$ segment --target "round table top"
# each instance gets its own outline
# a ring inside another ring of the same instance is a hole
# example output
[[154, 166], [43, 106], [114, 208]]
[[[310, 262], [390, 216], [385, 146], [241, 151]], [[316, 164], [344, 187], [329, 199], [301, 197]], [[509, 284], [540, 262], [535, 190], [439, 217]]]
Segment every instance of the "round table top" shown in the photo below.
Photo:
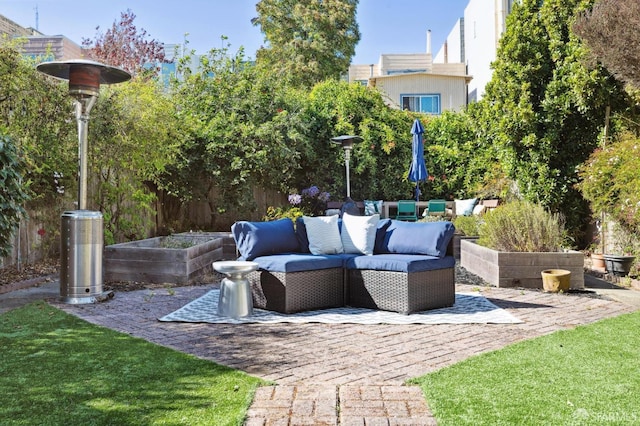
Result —
[[259, 265], [255, 262], [245, 261], [218, 261], [213, 263], [213, 268], [217, 271], [221, 273], [228, 274], [247, 273], [252, 272], [258, 269]]

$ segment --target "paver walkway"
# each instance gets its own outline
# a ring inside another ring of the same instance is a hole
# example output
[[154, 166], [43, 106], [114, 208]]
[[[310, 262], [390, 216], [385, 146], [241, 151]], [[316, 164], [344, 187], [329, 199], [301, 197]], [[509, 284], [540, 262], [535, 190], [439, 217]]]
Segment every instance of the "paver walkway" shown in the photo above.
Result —
[[500, 348], [512, 343], [636, 310], [635, 306], [612, 300], [575, 295], [549, 294], [530, 290], [481, 287], [459, 284], [456, 290], [466, 292], [478, 289], [491, 301], [524, 321], [520, 324], [415, 325], [293, 324], [247, 324], [243, 325], [170, 323], [158, 322], [158, 318], [173, 311], [208, 291], [213, 286], [187, 287], [165, 290], [147, 290], [117, 294], [113, 300], [95, 305], [67, 305], [51, 300], [54, 305], [85, 320], [213, 361], [271, 381], [277, 384], [259, 389], [249, 410], [246, 425], [431, 425], [435, 423], [419, 388], [402, 385], [407, 380], [458, 362], [471, 356]]

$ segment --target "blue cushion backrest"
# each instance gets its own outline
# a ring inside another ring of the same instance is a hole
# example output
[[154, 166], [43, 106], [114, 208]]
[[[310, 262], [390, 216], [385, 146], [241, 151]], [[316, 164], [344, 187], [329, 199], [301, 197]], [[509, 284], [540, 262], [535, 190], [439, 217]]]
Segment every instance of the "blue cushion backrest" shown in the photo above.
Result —
[[[299, 242], [300, 252], [305, 253], [310, 253], [309, 246], [309, 242], [306, 227], [303, 218], [299, 216], [296, 220], [295, 230], [298, 241]], [[342, 218], [338, 219], [338, 224], [339, 230], [341, 230], [342, 224]]]
[[309, 242], [305, 224], [302, 217], [297, 217], [295, 225], [295, 231], [299, 244], [300, 252], [305, 253], [310, 253], [309, 246]]
[[284, 218], [279, 220], [263, 222], [257, 222], [239, 221], [233, 224], [231, 228], [232, 234], [242, 259], [250, 261], [260, 256], [275, 254], [297, 252], [300, 250], [298, 240], [291, 219]]
[[384, 249], [383, 246], [387, 229], [391, 225], [392, 221], [391, 219], [381, 219], [378, 223], [376, 233], [374, 249], [374, 253], [382, 253]]
[[382, 243], [378, 252], [383, 253], [420, 254], [433, 256], [441, 258], [446, 255], [447, 247], [456, 229], [451, 222], [442, 221], [434, 222], [405, 222], [396, 220], [392, 220], [390, 225], [386, 229]]

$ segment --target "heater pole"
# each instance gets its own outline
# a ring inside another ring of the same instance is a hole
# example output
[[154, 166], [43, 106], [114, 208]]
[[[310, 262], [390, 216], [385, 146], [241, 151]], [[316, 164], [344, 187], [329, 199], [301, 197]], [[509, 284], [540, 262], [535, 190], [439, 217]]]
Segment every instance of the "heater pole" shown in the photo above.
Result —
[[76, 118], [78, 129], [79, 153], [78, 206], [78, 210], [86, 210], [87, 204], [88, 160], [87, 162], [88, 152], [88, 130], [89, 114], [90, 110], [97, 100], [97, 96], [91, 96], [87, 98], [77, 99], [75, 103], [76, 111]]

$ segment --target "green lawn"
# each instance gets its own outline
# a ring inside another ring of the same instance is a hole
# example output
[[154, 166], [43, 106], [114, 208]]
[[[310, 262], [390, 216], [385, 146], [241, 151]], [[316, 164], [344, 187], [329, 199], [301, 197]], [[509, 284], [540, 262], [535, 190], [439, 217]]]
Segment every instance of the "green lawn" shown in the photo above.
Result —
[[52, 307], [42, 301], [0, 315], [0, 424], [6, 425], [240, 425], [257, 387], [262, 381], [237, 371], [101, 327], [95, 326]]
[[478, 356], [411, 381], [421, 386], [439, 425], [640, 425], [640, 311], [634, 313], [567, 330], [509, 346], [504, 349]]

